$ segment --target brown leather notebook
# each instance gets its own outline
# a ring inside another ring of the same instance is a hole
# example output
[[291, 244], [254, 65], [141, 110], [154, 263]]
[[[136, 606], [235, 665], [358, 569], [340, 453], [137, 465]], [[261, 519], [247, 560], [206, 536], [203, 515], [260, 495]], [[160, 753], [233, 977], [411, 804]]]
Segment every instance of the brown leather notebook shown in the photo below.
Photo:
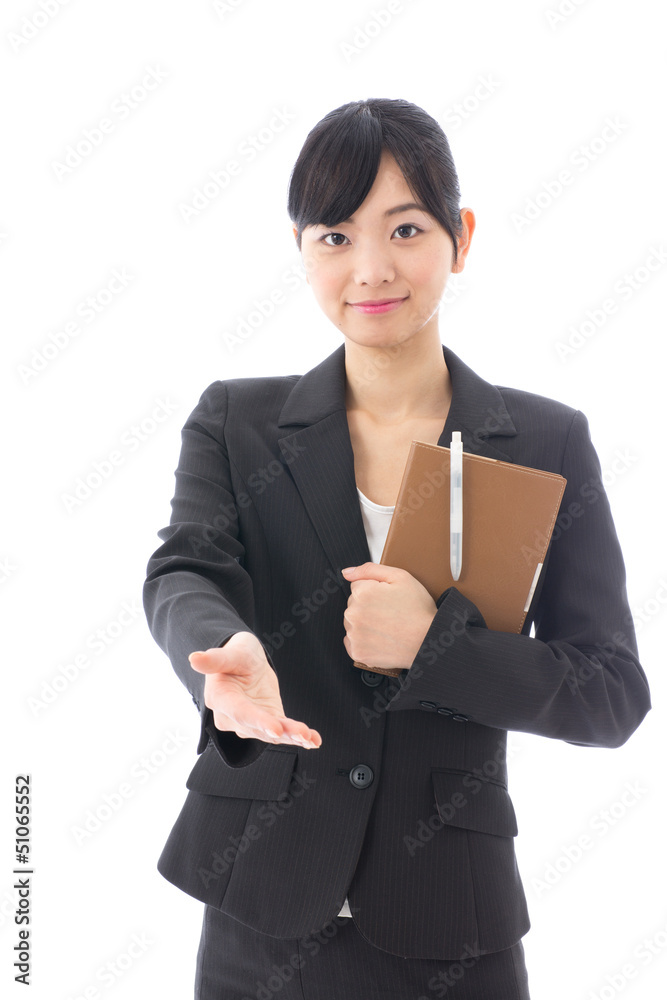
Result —
[[[453, 581], [450, 566], [450, 448], [412, 440], [380, 563], [405, 569], [421, 582], [435, 602], [446, 588], [454, 586], [478, 607], [489, 629], [517, 633], [521, 632], [539, 577], [567, 480], [557, 474], [463, 452], [463, 523], [461, 571], [458, 581]], [[355, 661], [355, 667], [397, 677], [402, 670], [381, 668]]]

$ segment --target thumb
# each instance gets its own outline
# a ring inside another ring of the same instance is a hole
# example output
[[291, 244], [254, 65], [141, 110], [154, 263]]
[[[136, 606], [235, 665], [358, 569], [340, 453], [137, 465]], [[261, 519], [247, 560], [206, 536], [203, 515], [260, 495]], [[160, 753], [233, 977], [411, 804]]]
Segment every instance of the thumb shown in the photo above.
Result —
[[215, 672], [219, 672], [219, 667], [212, 661], [208, 655], [209, 651], [195, 651], [189, 654], [188, 659], [192, 668], [202, 673]]

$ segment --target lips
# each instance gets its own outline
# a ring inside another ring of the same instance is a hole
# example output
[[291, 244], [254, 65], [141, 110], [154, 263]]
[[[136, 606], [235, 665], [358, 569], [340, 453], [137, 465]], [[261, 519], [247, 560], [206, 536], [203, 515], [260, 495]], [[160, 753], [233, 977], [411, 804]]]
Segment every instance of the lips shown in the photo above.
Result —
[[383, 305], [394, 302], [403, 301], [403, 298], [391, 298], [389, 299], [367, 300], [348, 304], [359, 306], [374, 306]]
[[348, 303], [355, 311], [367, 314], [374, 314], [387, 312], [397, 309], [408, 297], [401, 298], [370, 300], [354, 303]]

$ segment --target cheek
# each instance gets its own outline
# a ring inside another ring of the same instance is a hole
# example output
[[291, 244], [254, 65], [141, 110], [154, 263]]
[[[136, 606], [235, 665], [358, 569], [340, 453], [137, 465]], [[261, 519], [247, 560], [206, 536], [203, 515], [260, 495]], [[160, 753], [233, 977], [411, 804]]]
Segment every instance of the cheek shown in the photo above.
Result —
[[328, 303], [332, 303], [340, 299], [341, 293], [341, 282], [334, 268], [314, 263], [309, 275], [310, 283], [317, 301], [323, 305]]
[[451, 253], [439, 247], [427, 249], [413, 260], [415, 280], [425, 286], [431, 284], [435, 286], [445, 281], [450, 273], [452, 261]]
[[420, 288], [425, 293], [439, 299], [442, 295], [451, 271], [452, 260], [451, 255], [440, 252], [426, 254], [416, 261], [412, 277], [416, 287]]

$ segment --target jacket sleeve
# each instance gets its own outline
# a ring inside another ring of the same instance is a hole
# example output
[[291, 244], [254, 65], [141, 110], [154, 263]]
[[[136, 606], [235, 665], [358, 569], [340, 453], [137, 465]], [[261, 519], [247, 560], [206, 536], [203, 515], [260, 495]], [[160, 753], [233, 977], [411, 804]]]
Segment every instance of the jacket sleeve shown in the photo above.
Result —
[[568, 481], [543, 571], [542, 585], [526, 624], [534, 620], [535, 636], [489, 631], [478, 608], [454, 587], [445, 592], [413, 663], [396, 682], [398, 689], [386, 706], [387, 711], [409, 710], [438, 711], [460, 722], [470, 721], [491, 727], [526, 732], [585, 746], [618, 747], [627, 741], [651, 707], [646, 676], [639, 662], [634, 627], [626, 592], [624, 564], [607, 497], [602, 483], [600, 462], [592, 444], [586, 416], [576, 410], [569, 429], [561, 473]]
[[[213, 725], [213, 713], [204, 703], [205, 676], [191, 668], [188, 657], [191, 652], [221, 646], [237, 631], [253, 631], [254, 619], [253, 584], [241, 563], [245, 550], [239, 538], [238, 514], [233, 491], [229, 461], [223, 437], [227, 411], [227, 391], [224, 382], [216, 381], [206, 389], [182, 429], [182, 445], [177, 469], [170, 524], [157, 532], [163, 543], [149, 558], [143, 590], [143, 604], [149, 628], [155, 640], [169, 658], [174, 670], [189, 692], [200, 713], [201, 728], [197, 752], [201, 753], [211, 738], [229, 766], [243, 766], [255, 760], [268, 745], [263, 740], [239, 738], [234, 732], [221, 732]], [[269, 664], [276, 669], [267, 650]]]

